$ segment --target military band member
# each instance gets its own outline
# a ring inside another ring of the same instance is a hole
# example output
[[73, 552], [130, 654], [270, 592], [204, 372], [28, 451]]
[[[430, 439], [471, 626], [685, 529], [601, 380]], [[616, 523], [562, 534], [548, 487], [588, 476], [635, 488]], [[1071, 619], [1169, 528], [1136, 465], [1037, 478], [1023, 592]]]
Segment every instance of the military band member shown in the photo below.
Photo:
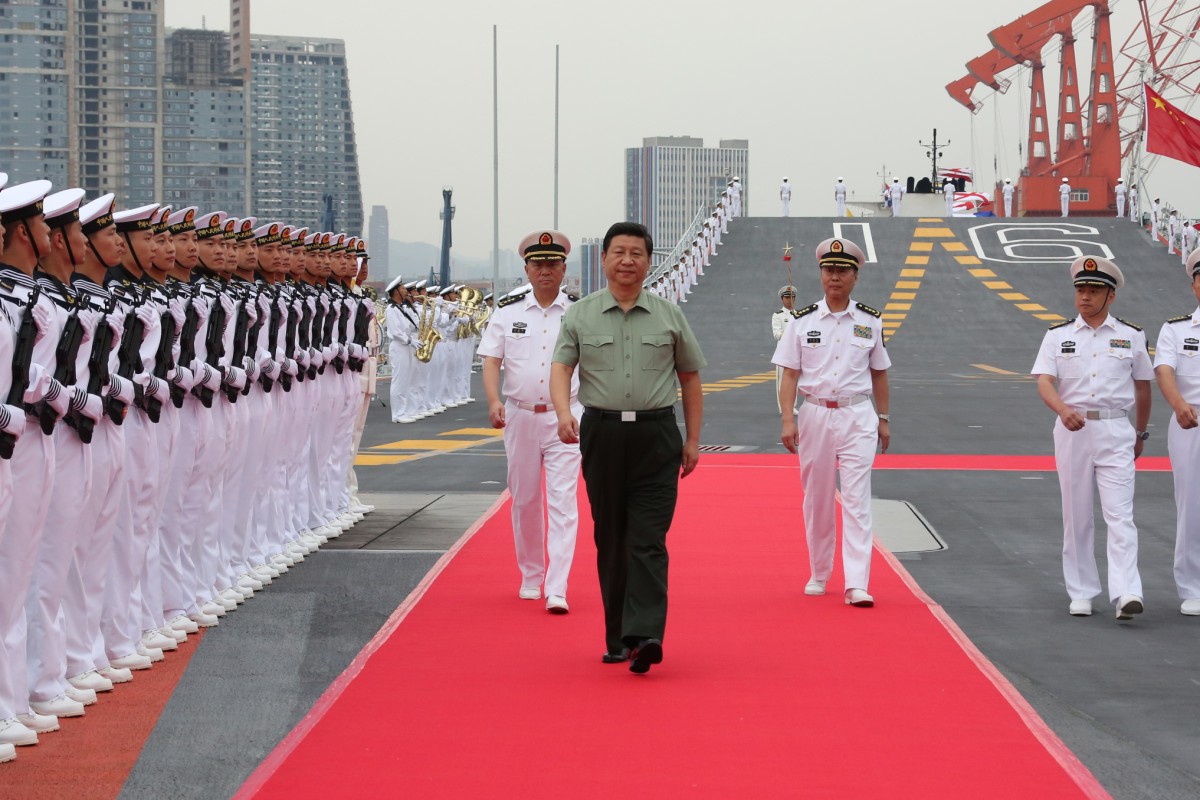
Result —
[[776, 348], [772, 361], [784, 369], [779, 394], [782, 422], [781, 441], [790, 452], [798, 453], [804, 497], [803, 510], [811, 572], [804, 594], [823, 596], [834, 565], [838, 476], [840, 472], [842, 516], [842, 554], [845, 604], [861, 607], [873, 607], [874, 599], [868, 592], [872, 547], [871, 478], [877, 442], [885, 453], [890, 442], [889, 391], [887, 371], [891, 364], [884, 342], [881, 314], [852, 298], [860, 267], [866, 260], [861, 248], [849, 241], [834, 237], [819, 244], [815, 253], [825, 297], [820, 301], [795, 312]]
[[1142, 586], [1137, 566], [1137, 531], [1133, 519], [1135, 462], [1149, 434], [1151, 364], [1143, 330], [1112, 315], [1110, 309], [1125, 281], [1120, 269], [1106, 258], [1080, 257], [1070, 266], [1078, 317], [1054, 326], [1046, 333], [1033, 368], [1041, 400], [1059, 416], [1053, 429], [1055, 457], [1062, 497], [1064, 532], [1063, 563], [1070, 615], [1085, 616], [1092, 614], [1092, 599], [1102, 592], [1094, 550], [1093, 498], [1097, 486], [1108, 531], [1108, 594], [1118, 620], [1128, 620], [1143, 611]]
[[[493, 427], [503, 429], [508, 466], [508, 486], [512, 496], [512, 520], [518, 565], [521, 575], [520, 598], [536, 600], [545, 595], [549, 613], [568, 613], [567, 584], [575, 547], [578, 519], [576, 496], [580, 463], [579, 445], [559, 440], [558, 421], [550, 394], [551, 361], [564, 313], [576, 298], [561, 289], [571, 242], [559, 231], [539, 231], [526, 236], [518, 245], [532, 289], [503, 299], [478, 350], [484, 362], [483, 379], [489, 407], [489, 421]], [[571, 415], [577, 417], [584, 411], [577, 398], [579, 379], [573, 375], [568, 400]], [[501, 369], [503, 365], [503, 398], [501, 398]]]

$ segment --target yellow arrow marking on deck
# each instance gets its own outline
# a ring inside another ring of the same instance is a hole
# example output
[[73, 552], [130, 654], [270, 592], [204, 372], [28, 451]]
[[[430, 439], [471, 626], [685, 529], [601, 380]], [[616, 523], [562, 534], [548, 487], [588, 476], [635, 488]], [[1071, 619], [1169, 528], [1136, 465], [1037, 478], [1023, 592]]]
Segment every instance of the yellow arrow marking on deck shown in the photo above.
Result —
[[982, 370], [997, 374], [1013, 376], [1021, 374], [984, 364], [972, 364], [970, 365]]
[[461, 428], [438, 433], [438, 437], [468, 436], [474, 438], [466, 439], [408, 439], [361, 448], [355, 459], [355, 466], [380, 466], [391, 465], [421, 458], [462, 450], [495, 441], [503, 436], [503, 430], [490, 428]]
[[[993, 291], [1002, 299], [1012, 302], [1016, 309], [1030, 313], [1037, 319], [1049, 322], [1060, 322], [1066, 320], [1062, 316], [1049, 311], [1043, 306], [1037, 303], [1031, 302], [1029, 297], [1019, 292], [1014, 291], [1012, 286], [1008, 282], [999, 279], [995, 272], [987, 268], [980, 267], [968, 270], [970, 274], [980, 280], [985, 287]], [[977, 258], [974, 263], [979, 264]], [[960, 263], [963, 257], [959, 257]]]

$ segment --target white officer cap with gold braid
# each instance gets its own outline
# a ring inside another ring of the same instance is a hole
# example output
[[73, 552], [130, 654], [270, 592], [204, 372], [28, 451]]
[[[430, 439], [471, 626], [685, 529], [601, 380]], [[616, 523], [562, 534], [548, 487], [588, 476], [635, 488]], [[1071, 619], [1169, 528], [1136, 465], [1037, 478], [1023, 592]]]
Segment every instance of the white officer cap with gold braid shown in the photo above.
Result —
[[518, 252], [526, 262], [553, 260], [565, 260], [571, 249], [571, 244], [568, 238], [560, 232], [551, 230], [531, 233], [522, 239], [518, 247]]
[[1124, 284], [1124, 278], [1120, 269], [1111, 261], [1100, 257], [1089, 256], [1077, 258], [1071, 265], [1070, 270], [1074, 286], [1097, 286], [1120, 290]]
[[820, 267], [849, 267], [857, 270], [866, 260], [865, 254], [855, 243], [849, 240], [833, 237], [822, 242], [816, 247], [815, 256]]
[[1194, 278], [1197, 272], [1200, 271], [1200, 247], [1191, 253], [1186, 262], [1185, 271], [1189, 279]]

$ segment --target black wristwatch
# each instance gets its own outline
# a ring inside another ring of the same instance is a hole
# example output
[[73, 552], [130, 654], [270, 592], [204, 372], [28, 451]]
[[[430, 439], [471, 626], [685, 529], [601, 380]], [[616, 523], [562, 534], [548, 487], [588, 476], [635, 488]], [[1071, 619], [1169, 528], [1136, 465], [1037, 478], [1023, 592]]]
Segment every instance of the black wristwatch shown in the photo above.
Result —
[[1147, 429], [1142, 431], [1137, 431], [1136, 436], [1138, 440], [1145, 441], [1150, 438], [1150, 433]]

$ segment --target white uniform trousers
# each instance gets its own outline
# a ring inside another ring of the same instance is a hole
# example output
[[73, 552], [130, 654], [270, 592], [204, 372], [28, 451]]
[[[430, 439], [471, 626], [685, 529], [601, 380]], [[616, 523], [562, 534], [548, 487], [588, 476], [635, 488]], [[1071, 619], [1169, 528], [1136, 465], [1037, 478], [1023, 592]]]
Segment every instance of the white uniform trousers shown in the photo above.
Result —
[[194, 595], [197, 571], [195, 541], [205, 530], [195, 515], [189, 517], [185, 509], [194, 509], [197, 504], [189, 502], [189, 494], [198, 490], [195, 480], [200, 464], [200, 434], [202, 425], [200, 412], [204, 410], [198, 400], [189, 394], [174, 414], [178, 424], [167, 481], [167, 490], [160, 523], [164, 548], [162, 591], [164, 615], [168, 621], [176, 616], [197, 611]]
[[72, 569], [65, 602], [67, 677], [73, 677], [93, 669], [107, 667], [109, 663], [101, 633], [101, 620], [104, 609], [113, 540], [117, 534], [119, 513], [125, 491], [125, 452], [123, 428], [104, 417], [95, 425], [91, 444], [92, 472], [91, 490], [82, 509], [82, 518], [90, 524], [76, 540]]
[[92, 470], [90, 446], [81, 442], [77, 434], [64, 422], [60, 421], [54, 430], [55, 474], [50, 503], [38, 551], [26, 604], [28, 628], [26, 657], [30, 700], [48, 701], [67, 689], [65, 612], [64, 601], [77, 540], [86, 536], [92, 522], [82, 518], [82, 511], [91, 490]]
[[842, 198], [838, 198], [836, 201], [836, 215], [840, 217], [846, 216], [846, 201]]
[[205, 536], [213, 542], [215, 559], [213, 563], [205, 565], [209, 581], [204, 590], [208, 597], [201, 598], [206, 602], [233, 585], [233, 576], [230, 569], [232, 533], [227, 529], [226, 508], [234, 506], [233, 493], [227, 494], [228, 472], [236, 466], [232, 462], [230, 450], [234, 445], [235, 411], [221, 389], [214, 396], [212, 408], [208, 410], [211, 415], [211, 434], [209, 452], [211, 456], [209, 460], [211, 484], [205, 516], [208, 526]]
[[1117, 218], [1123, 218], [1125, 215], [1125, 211], [1126, 199], [1125, 195], [1118, 194], [1116, 199], [1117, 209]]
[[331, 492], [336, 500], [336, 510], [339, 514], [347, 512], [351, 504], [348, 476], [351, 471], [356, 451], [356, 425], [362, 397], [360, 372], [352, 371], [347, 365], [338, 382], [340, 391], [340, 425], [335, 444], [335, 457], [334, 467], [331, 477]]
[[1180, 600], [1200, 599], [1200, 493], [1195, 491], [1196, 481], [1200, 476], [1200, 428], [1182, 429], [1172, 413], [1168, 430], [1168, 448], [1173, 474], [1177, 515], [1176, 542], [1174, 560], [1174, 575]]
[[314, 408], [316, 385], [313, 380], [307, 379], [302, 383], [294, 385], [292, 394], [296, 394], [296, 424], [293, 432], [288, 440], [292, 448], [292, 461], [288, 472], [289, 484], [289, 495], [295, 528], [302, 531], [320, 527], [321, 522], [316, 522], [310, 512], [310, 495], [308, 489], [308, 452], [312, 445], [312, 429], [315, 424]]
[[[165, 627], [166, 618], [163, 586], [164, 576], [168, 574], [168, 560], [177, 559], [181, 535], [172, 525], [169, 531], [163, 526], [163, 511], [168, 494], [176, 451], [176, 442], [179, 431], [178, 411], [168, 398], [163, 402], [159, 422], [154, 424], [153, 432], [157, 443], [159, 460], [153, 505], [148, 519], [153, 533], [147, 553], [142, 582], [142, 621], [143, 631]], [[177, 568], [171, 568], [171, 575], [177, 575]]]
[[1135, 480], [1134, 453], [1135, 431], [1128, 419], [1123, 417], [1109, 420], [1088, 420], [1084, 428], [1074, 432], [1068, 431], [1060, 420], [1056, 420], [1054, 431], [1055, 456], [1061, 490], [1064, 527], [1063, 565], [1067, 592], [1071, 600], [1090, 600], [1102, 592], [1094, 549], [1094, 487], [1098, 486], [1102, 511], [1108, 530], [1107, 550], [1109, 599], [1114, 602], [1124, 594], [1143, 596], [1141, 579], [1137, 567], [1137, 531], [1133, 521], [1133, 504]]
[[954, 204], [955, 190], [951, 189], [944, 190], [944, 197], [947, 216], [953, 216], [954, 210]]
[[246, 424], [242, 434], [245, 439], [243, 477], [237, 487], [236, 504], [236, 513], [243, 532], [240, 552], [234, 553], [235, 569], [239, 575], [249, 571], [251, 567], [265, 563], [264, 543], [266, 522], [262, 505], [262, 499], [267, 487], [267, 476], [266, 467], [269, 443], [266, 438], [266, 426], [268, 418], [268, 395], [256, 384], [251, 387], [249, 394], [240, 397], [237, 404], [245, 414]]
[[351, 455], [350, 465], [347, 475], [347, 487], [352, 504], [362, 504], [358, 494], [359, 485], [354, 465], [354, 460], [361, 447], [361, 441], [365, 428], [365, 424], [373, 395], [369, 392], [360, 389], [357, 400], [357, 405], [350, 451]]
[[389, 346], [389, 363], [391, 370], [389, 390], [391, 419], [395, 422], [405, 417], [414, 416], [419, 412], [415, 400], [411, 362], [412, 347], [393, 340]]
[[329, 416], [330, 407], [328, 375], [318, 374], [317, 380], [312, 381], [312, 390], [313, 410], [307, 438], [308, 444], [303, 465], [306, 475], [308, 499], [308, 527], [315, 528], [323, 526], [331, 519], [326, 510], [326, 498], [327, 488], [322, 481], [322, 476], [326, 455], [331, 444], [332, 432], [332, 421]]
[[[9, 460], [0, 458], [0, 520], [7, 520], [12, 506], [13, 497], [12, 472]], [[10, 718], [17, 713], [15, 706], [7, 697], [7, 675], [8, 661], [2, 635], [0, 638], [0, 720]], [[0, 547], [2, 547], [4, 536], [3, 524], [0, 522]], [[0, 557], [4, 551], [0, 549]]]
[[230, 426], [224, 454], [225, 460], [223, 474], [221, 528], [224, 543], [222, 568], [225, 576], [231, 583], [235, 583], [237, 578], [248, 571], [248, 565], [243, 564], [249, 528], [243, 504], [242, 488], [245, 480], [254, 480], [246, 467], [250, 421], [248, 398], [240, 396], [236, 402], [230, 403], [227, 398], [221, 400], [227, 407]]
[[0, 638], [3, 647], [0, 654], [0, 709], [5, 714], [0, 719], [29, 712], [26, 654], [27, 637], [26, 600], [52, 493], [55, 467], [55, 450], [53, 438], [43, 435], [36, 417], [27, 417], [25, 431], [15, 447], [13, 457], [9, 460], [12, 476], [13, 500], [0, 541]]
[[1006, 196], [1003, 201], [1004, 205], [1004, 213], [1005, 217], [1012, 217], [1012, 198]]
[[878, 435], [878, 420], [872, 402], [837, 408], [827, 408], [801, 400], [797, 414], [798, 448], [803, 496], [803, 511], [812, 577], [827, 582], [833, 570], [836, 540], [836, 493], [839, 475], [842, 501], [842, 561], [846, 589], [868, 589], [872, 550], [871, 478]]
[[[512, 519], [517, 559], [524, 588], [544, 586], [545, 596], [566, 596], [568, 579], [574, 553], [578, 523], [577, 491], [581, 458], [578, 444], [563, 444], [558, 436], [556, 416], [552, 410], [540, 413], [523, 409], [511, 401], [506, 403], [506, 420], [504, 440], [507, 457], [508, 486], [512, 497]], [[584, 409], [575, 402], [571, 412], [578, 420]]]
[[1062, 194], [1060, 200], [1061, 216], [1065, 218], [1069, 216], [1069, 194]]

